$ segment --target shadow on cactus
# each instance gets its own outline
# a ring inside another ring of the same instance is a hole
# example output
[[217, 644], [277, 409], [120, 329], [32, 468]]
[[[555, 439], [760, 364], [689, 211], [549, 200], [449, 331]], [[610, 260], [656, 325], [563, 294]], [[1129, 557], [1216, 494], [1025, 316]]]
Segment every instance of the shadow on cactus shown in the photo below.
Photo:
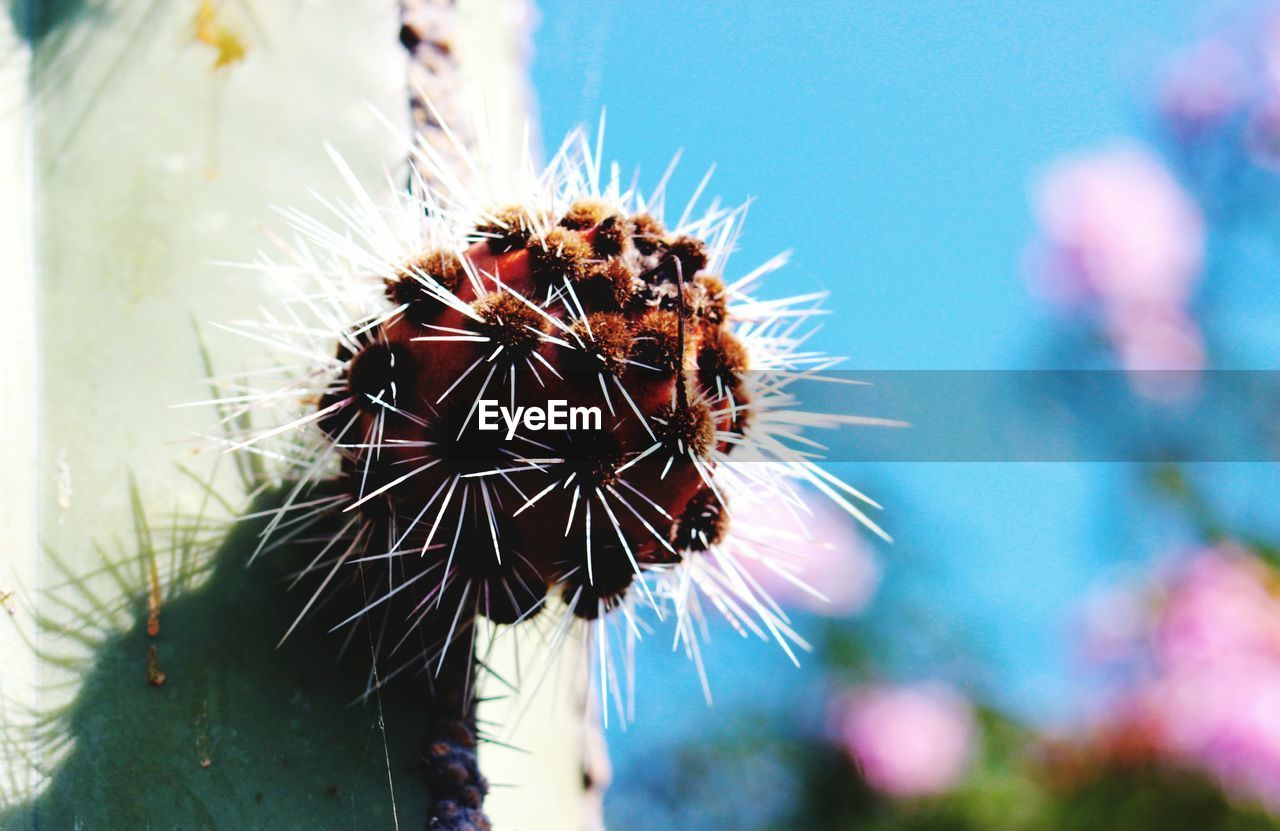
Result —
[[429, 796], [423, 737], [430, 733], [429, 679], [409, 679], [359, 704], [369, 666], [370, 635], [362, 629], [345, 643], [319, 633], [275, 647], [292, 614], [284, 590], [315, 552], [294, 544], [245, 568], [265, 523], [260, 512], [279, 503], [278, 493], [259, 497], [253, 515], [230, 526], [190, 516], [158, 529], [149, 523], [135, 494], [136, 552], [103, 555], [98, 574], [72, 575], [51, 591], [45, 607], [68, 616], [40, 620], [42, 659], [64, 669], [77, 686], [74, 698], [56, 710], [9, 721], [5, 756], [34, 764], [41, 775], [36, 794], [0, 810], [0, 828], [103, 828], [392, 827], [394, 815], [424, 816]]

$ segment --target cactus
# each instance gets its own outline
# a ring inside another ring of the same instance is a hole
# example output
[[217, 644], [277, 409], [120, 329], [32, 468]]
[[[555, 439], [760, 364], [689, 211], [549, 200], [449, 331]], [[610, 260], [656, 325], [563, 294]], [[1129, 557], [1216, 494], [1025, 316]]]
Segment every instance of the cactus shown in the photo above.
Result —
[[[289, 459], [295, 486], [268, 528], [268, 540], [327, 515], [341, 515], [343, 533], [327, 541], [307, 571], [318, 581], [298, 620], [325, 607], [340, 609], [335, 628], [373, 615], [382, 669], [370, 689], [405, 670], [435, 677], [442, 731], [458, 739], [436, 747], [451, 784], [462, 784], [467, 810], [478, 809], [484, 781], [464, 752], [475, 740], [473, 651], [481, 625], [508, 626], [560, 643], [573, 631], [586, 636], [606, 714], [611, 695], [621, 713], [624, 666], [610, 656], [642, 634], [646, 614], [675, 617], [678, 643], [701, 665], [697, 632], [706, 607], [720, 611], [738, 630], [773, 638], [788, 651], [802, 642], [743, 563], [751, 558], [789, 576], [788, 555], [803, 556], [808, 540], [773, 537], [750, 521], [759, 510], [805, 512], [797, 482], [810, 482], [879, 534], [856, 501], [872, 502], [813, 463], [801, 429], [863, 420], [801, 411], [788, 386], [837, 362], [801, 349], [819, 297], [756, 299], [754, 284], [787, 260], [780, 256], [734, 281], [723, 278], [746, 211], [713, 206], [700, 218], [664, 223], [662, 186], [647, 198], [619, 184], [616, 166], [603, 184], [599, 149], [578, 131], [542, 172], [463, 179], [425, 137], [412, 150], [412, 190], [394, 193], [390, 210], [361, 189], [351, 206], [328, 203], [342, 224], [334, 229], [296, 211], [287, 212], [301, 238], [286, 248], [291, 262], [261, 264], [295, 302], [247, 335], [313, 361], [284, 385], [234, 396], [245, 407], [286, 403], [295, 418], [233, 443], [236, 448]], [[518, 423], [519, 413], [556, 407], [599, 416], [592, 429], [543, 429], [543, 417]], [[448, 820], [458, 806], [452, 802], [436, 811], [439, 827], [465, 827], [476, 818]], [[495, 405], [506, 413], [503, 429], [482, 429]], [[562, 617], [539, 623], [552, 595]], [[315, 499], [320, 482], [338, 493]]]

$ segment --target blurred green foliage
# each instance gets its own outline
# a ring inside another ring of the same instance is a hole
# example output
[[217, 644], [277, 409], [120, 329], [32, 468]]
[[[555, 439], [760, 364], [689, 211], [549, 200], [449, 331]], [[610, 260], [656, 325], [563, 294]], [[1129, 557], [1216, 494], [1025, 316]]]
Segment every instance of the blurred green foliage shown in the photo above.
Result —
[[880, 794], [863, 782], [851, 757], [820, 734], [779, 712], [738, 718], [702, 740], [684, 745], [675, 756], [645, 769], [628, 769], [629, 790], [645, 795], [634, 802], [657, 806], [651, 810], [625, 810], [626, 831], [679, 827], [701, 831], [1054, 831], [1267, 831], [1280, 825], [1261, 809], [1233, 803], [1213, 784], [1194, 774], [1146, 764], [1100, 763], [1073, 765], [1069, 776], [1061, 769], [1062, 761], [1037, 753], [1037, 736], [993, 711], [982, 712], [983, 747], [971, 773], [960, 787], [945, 795], [897, 800]]

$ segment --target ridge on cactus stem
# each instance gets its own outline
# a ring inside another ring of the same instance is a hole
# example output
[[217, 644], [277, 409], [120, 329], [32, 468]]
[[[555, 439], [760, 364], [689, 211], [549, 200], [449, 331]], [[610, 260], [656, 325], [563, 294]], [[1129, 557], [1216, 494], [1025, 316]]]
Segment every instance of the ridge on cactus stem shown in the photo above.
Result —
[[[763, 511], [806, 517], [805, 494], [816, 490], [883, 537], [862, 506], [880, 506], [814, 463], [803, 429], [875, 420], [799, 411], [790, 385], [817, 377], [839, 361], [804, 348], [821, 296], [761, 299], [754, 293], [765, 276], [787, 262], [785, 253], [738, 277], [729, 264], [747, 209], [713, 204], [695, 217], [697, 197], [674, 223], [664, 211], [666, 179], [649, 195], [621, 183], [618, 166], [602, 167], [600, 145], [575, 130], [541, 171], [526, 161], [512, 173], [478, 151], [459, 172], [425, 141], [413, 148], [413, 186], [380, 200], [363, 189], [336, 153], [332, 154], [355, 193], [351, 204], [324, 203], [337, 221], [332, 227], [292, 209], [284, 212], [298, 234], [281, 258], [253, 266], [281, 286], [285, 306], [256, 323], [227, 327], [279, 352], [278, 364], [253, 377], [256, 387], [227, 396], [234, 419], [258, 410], [272, 425], [230, 445], [281, 463], [288, 499], [270, 518], [259, 552], [327, 519], [338, 528], [307, 571], [320, 583], [298, 614], [301, 621], [346, 585], [360, 584], [359, 598], [338, 626], [382, 615], [377, 659], [394, 662], [379, 683], [402, 671], [440, 667], [453, 644], [472, 641], [483, 620], [534, 632], [554, 646], [573, 636], [589, 639], [603, 698], [623, 699], [624, 678], [611, 654], [621, 646], [625, 655], [655, 619], [675, 618], [676, 642], [701, 666], [699, 634], [706, 610], [715, 609], [740, 632], [776, 640], [790, 656], [803, 642], [745, 563], [787, 557], [787, 539], [755, 537], [734, 519]], [[545, 429], [555, 412], [596, 413], [599, 429]], [[553, 595], [562, 614], [541, 615]]]

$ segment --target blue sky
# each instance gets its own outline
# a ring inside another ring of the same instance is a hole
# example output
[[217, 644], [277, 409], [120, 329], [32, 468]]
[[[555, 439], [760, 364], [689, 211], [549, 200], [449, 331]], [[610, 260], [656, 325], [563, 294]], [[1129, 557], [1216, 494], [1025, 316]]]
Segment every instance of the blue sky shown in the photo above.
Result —
[[841, 325], [826, 332], [825, 346], [845, 352], [859, 368], [1000, 368], [1020, 364], [1032, 308], [1017, 278], [1017, 259], [1030, 227], [1025, 198], [1028, 182], [1057, 152], [1104, 143], [1133, 127], [1133, 92], [1150, 58], [1187, 31], [1194, 4], [1182, 2], [845, 2], [639, 3], [548, 0], [535, 41], [534, 79], [541, 101], [544, 134], [551, 145], [573, 124], [594, 123], [602, 107], [608, 108], [607, 154], [640, 167], [654, 181], [677, 147], [685, 149], [683, 185], [687, 194], [710, 164], [718, 164], [713, 189], [731, 202], [756, 197], [740, 263], [751, 263], [784, 248], [797, 249], [789, 280], [827, 286]]
[[[1023, 288], [1018, 259], [1032, 229], [1027, 187], [1050, 160], [1064, 152], [1102, 146], [1141, 127], [1143, 90], [1155, 59], [1191, 34], [1199, 4], [1174, 0], [1155, 2], [722, 2], [700, 3], [542, 0], [542, 26], [535, 36], [534, 76], [546, 140], [552, 147], [566, 130], [608, 109], [607, 156], [641, 168], [642, 180], [652, 185], [677, 147], [685, 151], [675, 195], [689, 194], [712, 162], [718, 166], [710, 190], [733, 202], [755, 197], [737, 266], [745, 270], [782, 249], [795, 249], [793, 263], [774, 283], [782, 293], [826, 287], [833, 315], [816, 343], [849, 358], [852, 369], [1033, 367], [1044, 319]], [[1064, 633], [1082, 590], [1112, 561], [1142, 557], [1143, 551], [1114, 551], [1115, 539], [1089, 519], [1120, 487], [1110, 466], [917, 464], [873, 467], [850, 464], [838, 472], [886, 501], [885, 524], [900, 542], [880, 549], [892, 586], [905, 583], [945, 610], [957, 636], [969, 640], [988, 669], [979, 681], [1001, 700], [1033, 718], [1053, 718], [1068, 710]], [[718, 659], [723, 700], [744, 700], [786, 685], [785, 661], [765, 650], [735, 646]], [[646, 723], [642, 688], [639, 725], [615, 747], [624, 756], [680, 726]], [[696, 682], [685, 672], [662, 695], [699, 708]], [[641, 673], [665, 678], [668, 664], [657, 656], [643, 658]]]

